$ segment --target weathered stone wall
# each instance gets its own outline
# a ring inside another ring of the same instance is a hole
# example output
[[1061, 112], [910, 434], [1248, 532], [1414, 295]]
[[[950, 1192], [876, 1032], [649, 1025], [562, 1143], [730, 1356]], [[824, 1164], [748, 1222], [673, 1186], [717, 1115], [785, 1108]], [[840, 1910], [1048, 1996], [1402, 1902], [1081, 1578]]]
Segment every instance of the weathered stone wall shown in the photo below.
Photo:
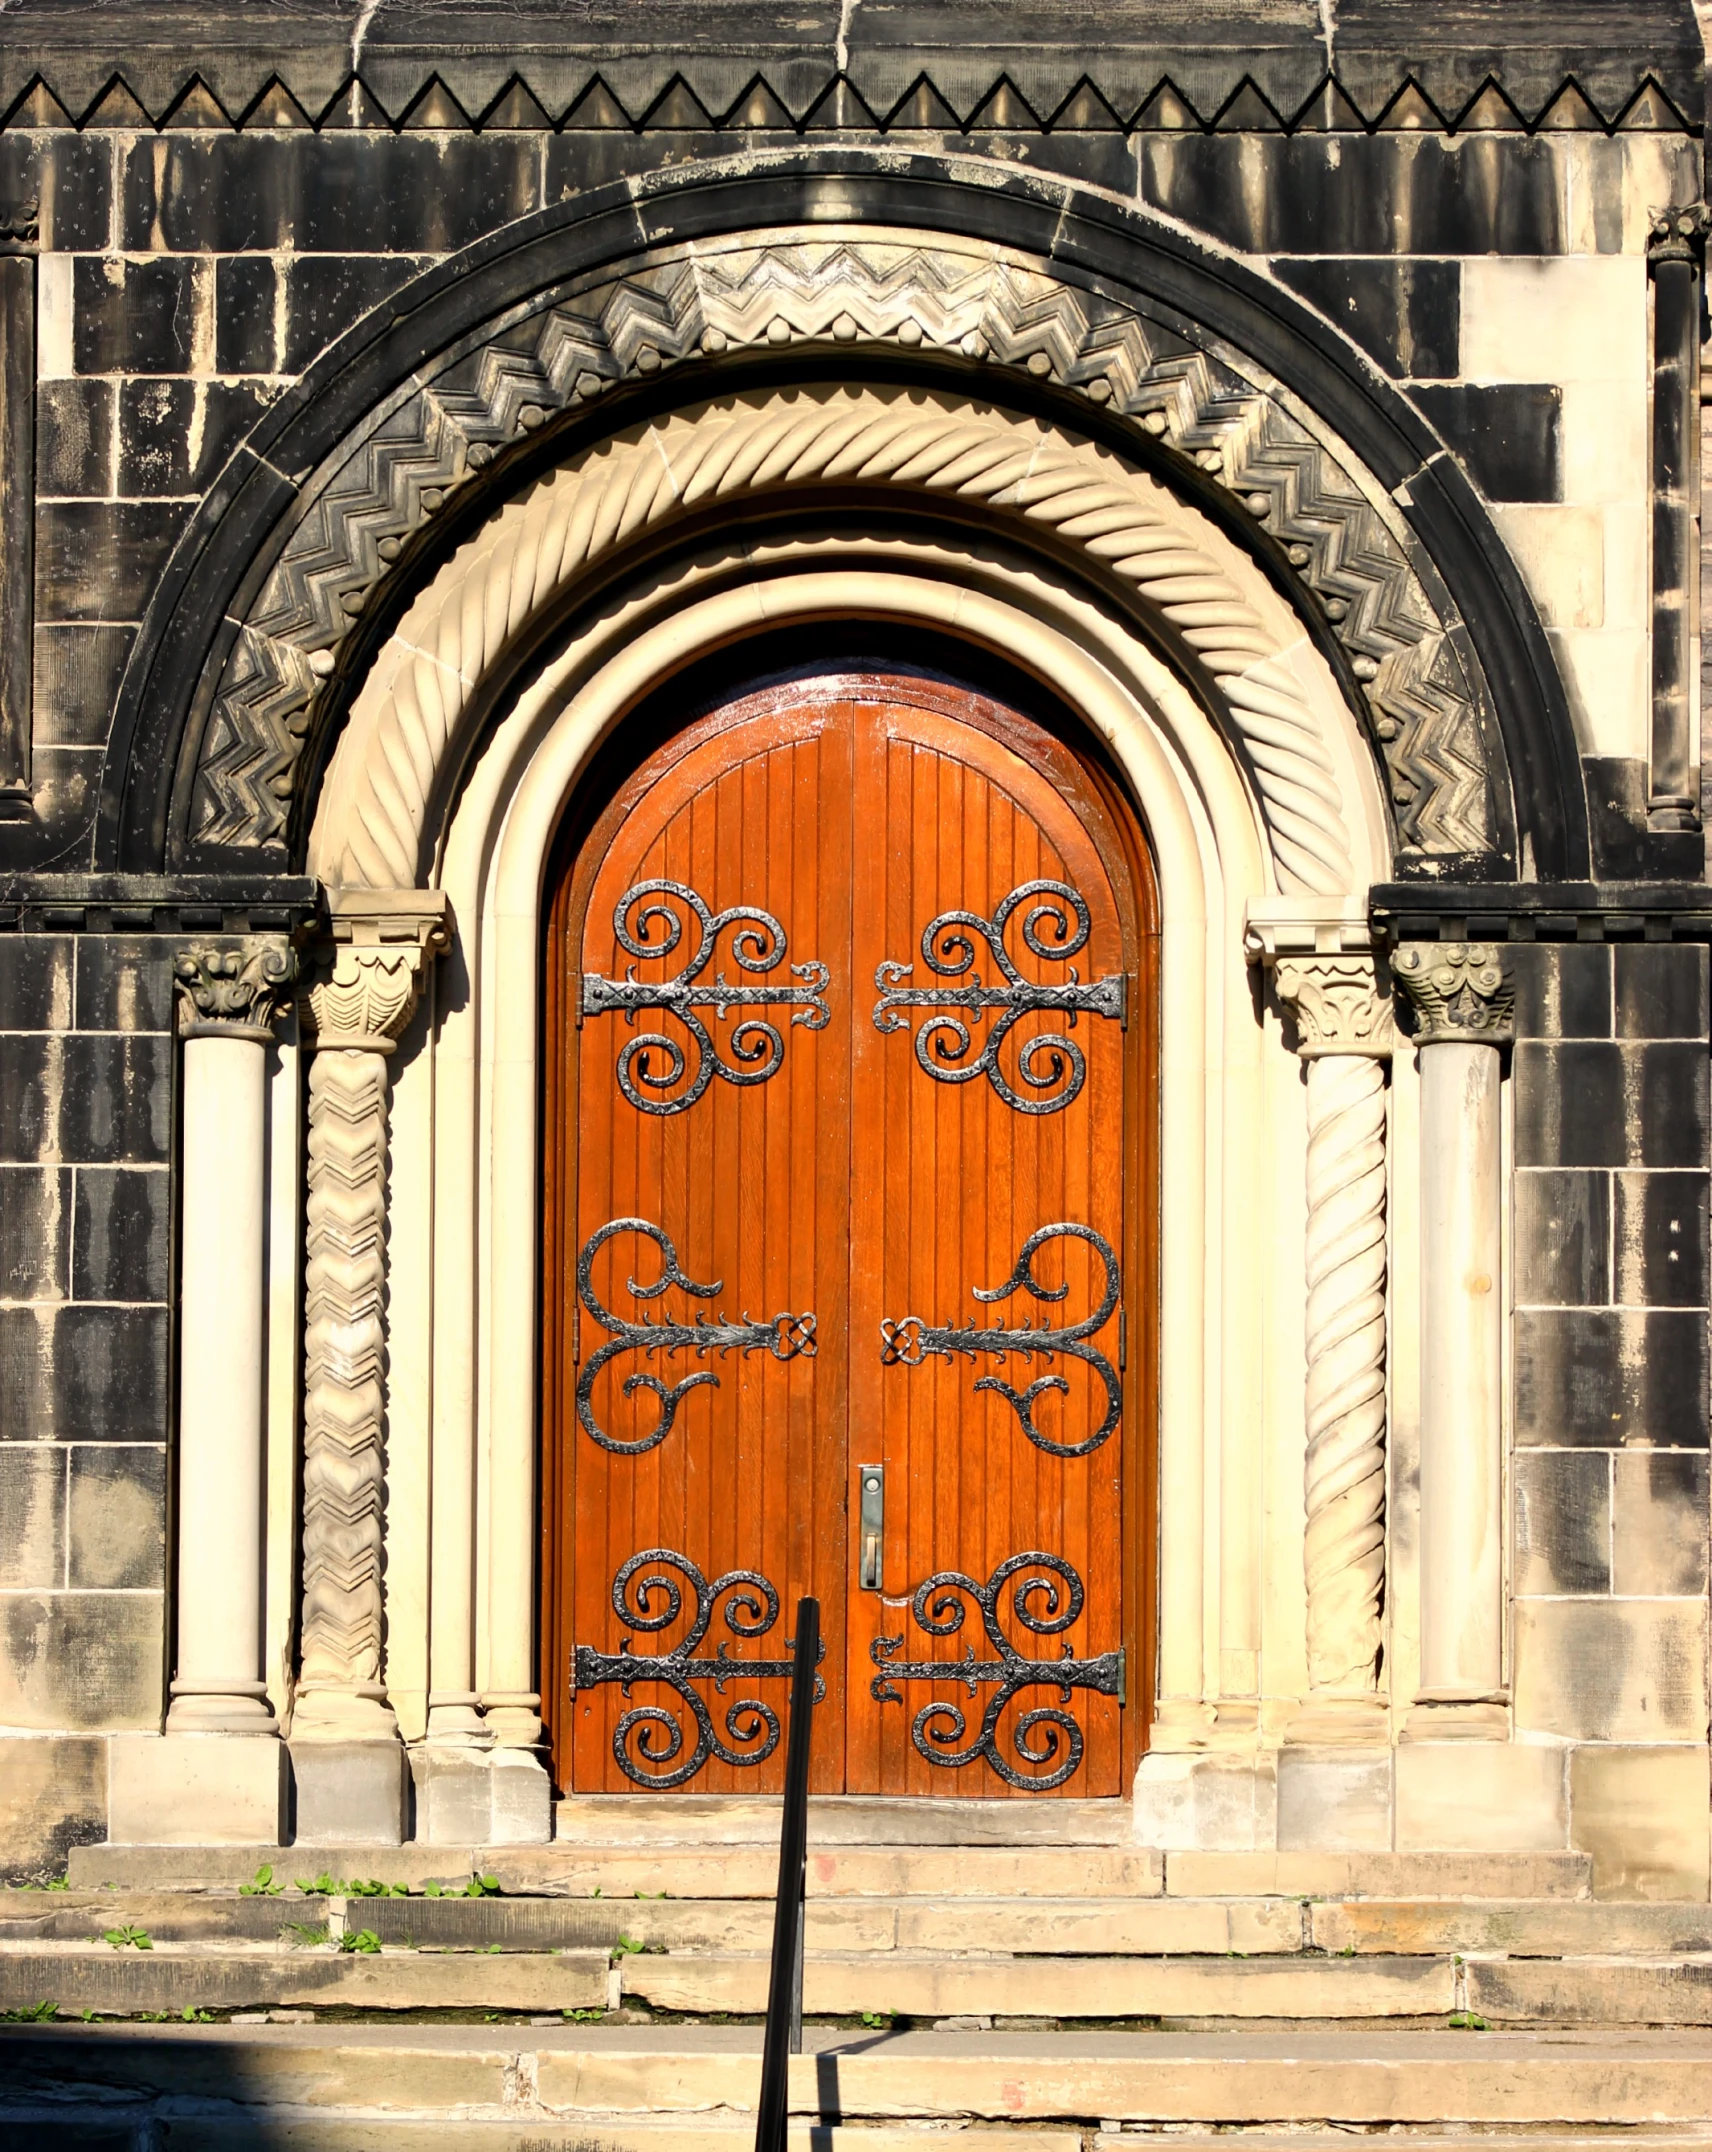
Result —
[[1572, 1840], [1593, 1852], [1602, 1889], [1703, 1896], [1707, 1884], [1708, 1244], [1707, 951], [1702, 947], [1616, 943], [1519, 951], [1514, 1087], [1513, 1665], [1517, 1727], [1575, 1744], [1568, 1759]]
[[[153, 1727], [163, 1697], [173, 1086], [168, 952], [147, 938], [0, 930], [0, 1519], [0, 1727], [11, 1733]], [[0, 1865], [26, 1871], [53, 1857], [70, 1838], [105, 1835], [105, 1743], [88, 1739], [45, 1743], [1, 1738]]]

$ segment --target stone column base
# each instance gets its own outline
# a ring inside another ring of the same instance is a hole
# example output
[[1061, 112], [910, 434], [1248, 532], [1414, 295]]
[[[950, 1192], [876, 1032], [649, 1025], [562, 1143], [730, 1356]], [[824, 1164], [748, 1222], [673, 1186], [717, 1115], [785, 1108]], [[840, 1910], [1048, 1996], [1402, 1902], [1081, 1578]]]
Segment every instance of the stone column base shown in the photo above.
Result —
[[468, 1746], [427, 1742], [409, 1751], [416, 1798], [416, 1838], [419, 1843], [470, 1846], [547, 1843], [552, 1837], [551, 1782], [535, 1754], [517, 1749], [476, 1749]]
[[1393, 1817], [1393, 1759], [1389, 1747], [1359, 1749], [1340, 1742], [1330, 1746], [1290, 1745], [1280, 1750], [1277, 1761], [1277, 1844], [1279, 1851], [1385, 1852], [1391, 1849]]
[[1277, 1844], [1278, 1792], [1276, 1761], [1272, 1754], [1239, 1758], [1225, 1754], [1153, 1753], [1142, 1758], [1133, 1788], [1136, 1843], [1164, 1850], [1271, 1851]]
[[267, 1734], [114, 1735], [109, 1745], [109, 1840], [117, 1845], [277, 1845], [284, 1842], [289, 1783], [285, 1745]]
[[409, 1777], [404, 1746], [397, 1740], [293, 1739], [289, 1746], [295, 1783], [295, 1837], [298, 1843], [397, 1846], [409, 1838]]
[[1396, 1845], [1399, 1851], [1529, 1852], [1565, 1850], [1569, 1845], [1566, 1788], [1567, 1751], [1563, 1746], [1455, 1739], [1439, 1742], [1412, 1739], [1399, 1745], [1395, 1758], [1397, 1801]]

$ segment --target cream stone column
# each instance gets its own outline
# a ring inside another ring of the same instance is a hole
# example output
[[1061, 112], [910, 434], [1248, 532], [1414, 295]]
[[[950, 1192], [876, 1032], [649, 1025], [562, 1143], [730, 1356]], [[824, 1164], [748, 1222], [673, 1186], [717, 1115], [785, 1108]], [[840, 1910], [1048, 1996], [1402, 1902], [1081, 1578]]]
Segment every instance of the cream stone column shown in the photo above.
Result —
[[1288, 1735], [1295, 1743], [1383, 1743], [1386, 1727], [1378, 1680], [1385, 1559], [1386, 1379], [1386, 1064], [1394, 1041], [1388, 998], [1381, 993], [1370, 953], [1280, 957], [1274, 970], [1278, 997], [1296, 1015], [1299, 1053], [1306, 1064], [1306, 1336], [1305, 1580], [1309, 1694]]
[[301, 1000], [304, 1044], [309, 1053], [300, 1671], [291, 1733], [300, 1839], [398, 1843], [405, 1822], [404, 1755], [383, 1677], [383, 1561], [389, 1061], [415, 1007], [426, 961], [445, 941], [445, 898], [433, 891], [330, 892], [334, 947]]
[[264, 1206], [268, 1050], [277, 1016], [297, 974], [296, 955], [283, 940], [247, 939], [236, 944], [189, 947], [175, 961], [182, 1071], [176, 1658], [167, 1728], [169, 1735], [212, 1732], [278, 1735], [262, 1668]]
[[1501, 1053], [1512, 1037], [1514, 986], [1510, 955], [1500, 944], [1404, 943], [1391, 958], [1395, 983], [1413, 1007], [1421, 1084], [1421, 1322], [1420, 1467], [1421, 1675], [1408, 1740], [1503, 1738], [1508, 1726], [1503, 1661], [1501, 1173]]

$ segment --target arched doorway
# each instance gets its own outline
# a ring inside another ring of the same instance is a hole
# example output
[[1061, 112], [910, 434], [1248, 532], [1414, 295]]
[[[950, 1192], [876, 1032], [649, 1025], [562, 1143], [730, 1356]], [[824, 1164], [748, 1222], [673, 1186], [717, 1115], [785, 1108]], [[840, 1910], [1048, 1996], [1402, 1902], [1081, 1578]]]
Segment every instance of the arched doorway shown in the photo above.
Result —
[[542, 1668], [556, 1779], [568, 1791], [772, 1792], [783, 1776], [775, 1732], [794, 1599], [817, 1593], [827, 1642], [814, 1783], [825, 1793], [1122, 1795], [1131, 1783], [1152, 1684], [1156, 907], [1147, 850], [1122, 788], [1043, 694], [982, 692], [935, 668], [869, 659], [795, 664], [706, 698], [688, 723], [635, 723], [643, 756], [568, 828], [555, 866], [546, 943]]

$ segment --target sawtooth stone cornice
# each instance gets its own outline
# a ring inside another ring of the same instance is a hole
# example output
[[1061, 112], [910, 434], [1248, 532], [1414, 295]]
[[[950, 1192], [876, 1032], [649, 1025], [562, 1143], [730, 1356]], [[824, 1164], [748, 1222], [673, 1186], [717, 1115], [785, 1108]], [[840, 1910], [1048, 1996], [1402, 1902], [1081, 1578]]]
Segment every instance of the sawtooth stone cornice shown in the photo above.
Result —
[[453, 523], [501, 457], [539, 452], [542, 431], [577, 418], [585, 430], [601, 397], [693, 362], [697, 400], [711, 393], [727, 356], [840, 356], [856, 379], [869, 355], [956, 361], [967, 394], [970, 366], [1073, 393], [1163, 481], [1224, 502], [1231, 523], [1248, 527], [1342, 666], [1384, 765], [1400, 857], [1488, 855], [1499, 846], [1483, 684], [1461, 623], [1398, 507], [1292, 392], [1231, 346], [1064, 269], [983, 241], [866, 230], [802, 230], [654, 253], [518, 308], [498, 328], [467, 338], [380, 408], [306, 482], [288, 540], [248, 599], [214, 685], [189, 799], [188, 846], [217, 856], [276, 851], [285, 844], [311, 741], [333, 721], [356, 680], [348, 658], [401, 553], [420, 558], [432, 523]]

